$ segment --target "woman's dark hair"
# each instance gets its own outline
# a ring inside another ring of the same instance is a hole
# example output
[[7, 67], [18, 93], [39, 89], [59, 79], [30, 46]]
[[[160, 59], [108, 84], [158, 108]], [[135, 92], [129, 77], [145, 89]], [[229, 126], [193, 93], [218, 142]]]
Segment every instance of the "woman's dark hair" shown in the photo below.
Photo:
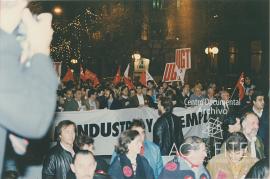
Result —
[[85, 144], [89, 145], [93, 145], [94, 143], [94, 139], [91, 137], [87, 135], [79, 135], [77, 138], [75, 143], [78, 148], [81, 149]]
[[202, 139], [200, 137], [194, 136], [189, 136], [191, 137], [187, 137], [184, 141], [182, 145], [181, 145], [179, 150], [181, 153], [182, 154], [186, 155], [190, 153], [190, 149], [191, 150], [195, 151], [200, 149], [201, 144], [204, 143]]
[[173, 109], [173, 104], [171, 98], [167, 97], [162, 97], [161, 96], [160, 101], [161, 106], [163, 106], [165, 110], [165, 113], [172, 113]]
[[90, 97], [90, 96], [95, 94], [96, 92], [96, 90], [94, 89], [90, 89], [88, 92], [88, 97]]
[[241, 149], [245, 149], [247, 147], [248, 141], [244, 134], [240, 132], [234, 132], [233, 134], [232, 132], [226, 141], [226, 150], [229, 151], [240, 151]]
[[137, 131], [133, 130], [127, 130], [123, 132], [118, 139], [118, 144], [115, 148], [116, 153], [120, 154], [124, 154], [128, 153], [129, 149], [128, 151], [128, 144], [132, 142], [138, 135], [139, 137], [139, 133]]
[[145, 129], [145, 125], [142, 119], [133, 119], [130, 125], [129, 129], [131, 129], [133, 127], [142, 127], [140, 128]]
[[77, 125], [73, 122], [69, 120], [64, 120], [60, 122], [59, 123], [56, 127], [55, 134], [57, 142], [60, 142], [60, 136], [62, 132], [62, 129], [68, 127], [66, 126], [72, 125], [74, 126], [75, 134], [77, 133], [76, 126]]
[[260, 91], [256, 90], [253, 94], [251, 98], [252, 102], [253, 105], [253, 101], [256, 101], [258, 96], [264, 96], [264, 94]]
[[233, 125], [237, 123], [236, 117], [237, 118], [235, 115], [229, 115], [228, 117], [227, 115], [226, 121], [225, 119], [222, 125], [222, 129], [225, 131], [228, 131], [229, 129], [229, 125]]
[[262, 159], [255, 163], [250, 169], [245, 178], [246, 179], [261, 179], [266, 178], [268, 177], [269, 179], [269, 159], [265, 158], [263, 159]]

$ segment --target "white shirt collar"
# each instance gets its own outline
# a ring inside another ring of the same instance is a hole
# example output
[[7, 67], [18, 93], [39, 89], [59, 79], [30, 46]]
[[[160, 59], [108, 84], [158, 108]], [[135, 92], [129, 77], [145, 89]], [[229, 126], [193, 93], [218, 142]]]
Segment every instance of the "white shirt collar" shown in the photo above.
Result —
[[60, 142], [61, 147], [65, 150], [71, 153], [72, 157], [73, 155], [74, 157], [75, 153], [73, 149], [71, 150], [68, 149]]
[[253, 105], [253, 108], [252, 108], [255, 114], [256, 113], [260, 118], [262, 116], [263, 110], [262, 108], [262, 110], [258, 112]]

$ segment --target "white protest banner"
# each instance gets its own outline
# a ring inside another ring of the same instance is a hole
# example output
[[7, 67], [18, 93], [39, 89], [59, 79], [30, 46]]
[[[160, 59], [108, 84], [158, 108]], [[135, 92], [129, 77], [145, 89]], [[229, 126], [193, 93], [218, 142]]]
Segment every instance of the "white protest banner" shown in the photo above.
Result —
[[[95, 142], [95, 155], [111, 155], [114, 149], [117, 139], [121, 132], [129, 128], [132, 119], [141, 119], [145, 122], [146, 128], [146, 135], [147, 139], [152, 141], [153, 134], [152, 133], [154, 124], [159, 116], [157, 110], [151, 108], [145, 107], [140, 108], [134, 108], [115, 110], [110, 110], [106, 109], [89, 111], [85, 112], [65, 112], [57, 113], [57, 117], [53, 126], [55, 127], [60, 121], [65, 120], [70, 120], [76, 123], [79, 135], [82, 134], [88, 135], [94, 138]], [[207, 134], [201, 132], [206, 128], [208, 120], [208, 115], [207, 111], [201, 110], [200, 107], [195, 107], [186, 109], [184, 108], [175, 108], [174, 113], [180, 118], [183, 131], [183, 135], [188, 136], [195, 135], [203, 138], [207, 138]]]

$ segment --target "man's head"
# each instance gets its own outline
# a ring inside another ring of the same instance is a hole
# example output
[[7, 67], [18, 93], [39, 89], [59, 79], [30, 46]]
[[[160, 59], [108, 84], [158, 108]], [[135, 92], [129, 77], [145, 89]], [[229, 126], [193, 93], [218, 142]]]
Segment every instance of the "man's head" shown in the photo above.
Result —
[[189, 160], [192, 164], [197, 165], [201, 165], [203, 162], [206, 156], [207, 156], [205, 144], [202, 139], [196, 136], [189, 136], [191, 137], [187, 137], [184, 142], [180, 147], [180, 155]]
[[142, 90], [143, 86], [140, 84], [136, 86], [136, 91], [138, 95], [141, 95], [142, 94]]
[[143, 144], [143, 141], [138, 131], [134, 130], [127, 130], [123, 132], [122, 132], [118, 139], [118, 145], [116, 145], [115, 150], [118, 154], [128, 154], [128, 153], [133, 155], [141, 153], [140, 152], [141, 148]]
[[210, 87], [209, 89], [208, 87], [207, 93], [208, 97], [213, 97], [214, 95], [214, 89]]
[[131, 89], [130, 92], [130, 97], [132, 97], [136, 95], [136, 91], [133, 89]]
[[163, 82], [162, 85], [163, 89], [167, 89], [168, 85], [168, 83], [167, 82]]
[[228, 101], [230, 96], [228, 91], [224, 90], [222, 91], [221, 92], [221, 100], [226, 101]]
[[236, 162], [240, 161], [243, 157], [247, 149], [248, 142], [247, 139], [243, 133], [239, 132], [233, 132], [226, 141], [226, 151], [229, 155], [230, 160], [234, 162]]
[[150, 81], [147, 81], [147, 87], [150, 89], [154, 88], [154, 82], [152, 80], [148, 80]]
[[244, 82], [246, 85], [250, 85], [251, 84], [251, 80], [250, 77], [246, 76]]
[[128, 96], [129, 92], [128, 87], [127, 86], [123, 86], [121, 89], [121, 95], [126, 96]]
[[190, 91], [190, 87], [189, 84], [185, 83], [187, 84], [184, 84], [183, 88], [183, 92], [186, 96]]
[[81, 150], [87, 150], [93, 153], [94, 151], [94, 139], [87, 135], [79, 135], [76, 140], [76, 146]]
[[75, 94], [75, 98], [77, 101], [81, 100], [81, 95], [82, 97], [81, 92], [81, 90], [76, 90]]
[[145, 137], [145, 125], [142, 119], [133, 119], [132, 124], [131, 122], [130, 129], [132, 130], [136, 130], [140, 135], [143, 141], [144, 141]]
[[253, 107], [257, 110], [259, 111], [263, 110], [264, 106], [264, 96], [262, 92], [260, 91], [255, 91], [253, 95], [252, 96]]
[[173, 109], [173, 105], [172, 100], [168, 97], [161, 97], [159, 101], [158, 102], [158, 110], [159, 114], [170, 113], [172, 113]]
[[143, 86], [142, 91], [143, 95], [146, 95], [147, 93], [147, 89], [149, 89], [145, 86]]
[[68, 98], [68, 99], [73, 97], [73, 95], [72, 90], [67, 90], [65, 94], [66, 98]]
[[107, 99], [112, 98], [114, 98], [115, 93], [114, 92], [112, 89], [107, 88], [106, 90], [105, 88], [105, 94], [104, 95]]
[[259, 127], [259, 122], [258, 117], [255, 113], [249, 112], [245, 114], [244, 114], [242, 122], [242, 126], [243, 132], [247, 138], [248, 137], [249, 139], [253, 139], [251, 138], [256, 137]]
[[201, 96], [202, 94], [201, 88], [200, 87], [196, 85], [194, 88], [194, 94], [197, 96]]
[[90, 151], [86, 150], [82, 150], [82, 151], [77, 152], [74, 157], [72, 164], [70, 165], [71, 169], [75, 175], [77, 179], [93, 179], [94, 174], [96, 167], [97, 164], [92, 153]]
[[96, 100], [97, 93], [96, 90], [92, 89], [91, 88], [88, 92], [88, 98], [90, 98], [92, 100]]
[[62, 121], [57, 125], [56, 130], [57, 141], [60, 142], [65, 145], [73, 146], [74, 140], [75, 140], [76, 132], [76, 124], [73, 122], [69, 120], [66, 120]]

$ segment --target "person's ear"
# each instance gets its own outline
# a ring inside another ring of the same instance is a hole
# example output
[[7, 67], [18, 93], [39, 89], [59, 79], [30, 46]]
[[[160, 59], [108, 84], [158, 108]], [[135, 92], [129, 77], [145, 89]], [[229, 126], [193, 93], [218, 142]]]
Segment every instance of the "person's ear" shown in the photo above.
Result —
[[70, 167], [73, 173], [75, 173], [75, 168], [74, 164], [70, 164]]

